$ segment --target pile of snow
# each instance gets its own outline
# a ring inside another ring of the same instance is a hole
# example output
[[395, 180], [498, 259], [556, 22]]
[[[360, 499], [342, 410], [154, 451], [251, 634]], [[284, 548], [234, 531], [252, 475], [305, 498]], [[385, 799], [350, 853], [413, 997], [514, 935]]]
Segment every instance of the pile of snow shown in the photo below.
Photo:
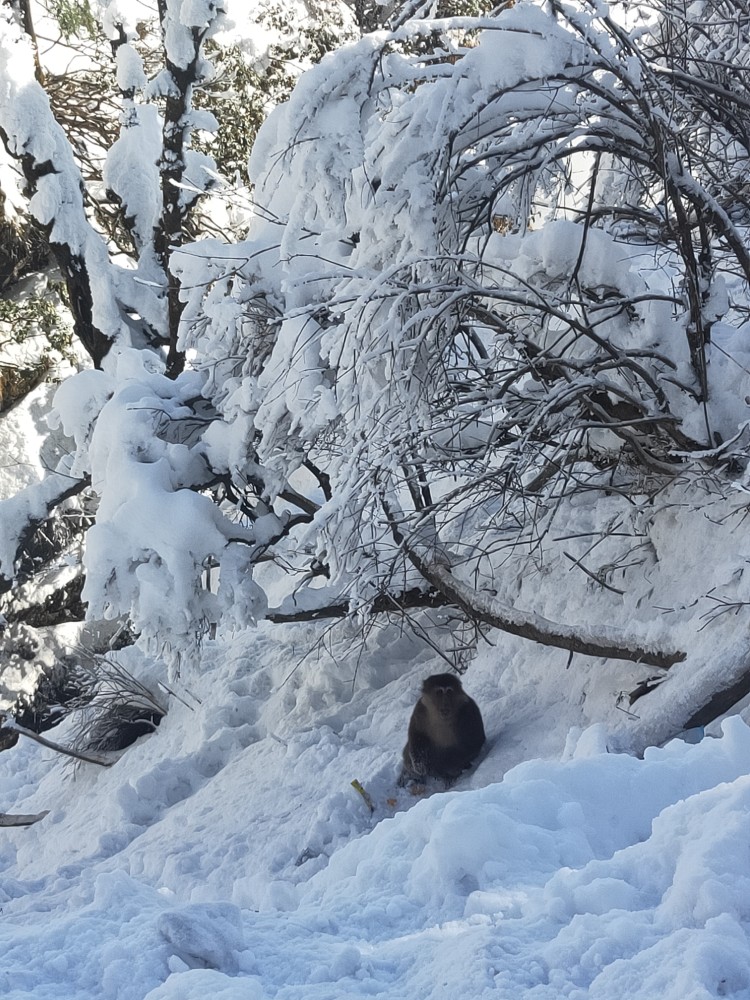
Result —
[[[559, 653], [504, 639], [504, 666], [487, 647], [463, 680], [483, 709], [490, 744], [487, 756], [451, 792], [435, 787], [419, 798], [395, 787], [399, 753], [421, 678], [443, 668], [431, 650], [388, 626], [359, 647], [349, 626], [263, 626], [229, 640], [210, 642], [157, 733], [138, 742], [110, 769], [70, 765], [28, 740], [0, 756], [4, 812], [49, 814], [34, 826], [0, 831], [2, 990], [8, 999], [68, 997], [84, 1000], [237, 1000], [389, 997], [401, 999], [506, 997], [677, 1000], [743, 995], [750, 989], [750, 880], [746, 830], [750, 799], [750, 730], [739, 716], [727, 719], [719, 737], [649, 749], [643, 758], [608, 752], [608, 722], [588, 723], [618, 714], [600, 695], [578, 704], [575, 671], [558, 665]], [[132, 648], [116, 654], [130, 670], [154, 681], [160, 669]], [[350, 785], [355, 777], [371, 792], [374, 813]], [[526, 664], [527, 690], [511, 683], [521, 660]]]

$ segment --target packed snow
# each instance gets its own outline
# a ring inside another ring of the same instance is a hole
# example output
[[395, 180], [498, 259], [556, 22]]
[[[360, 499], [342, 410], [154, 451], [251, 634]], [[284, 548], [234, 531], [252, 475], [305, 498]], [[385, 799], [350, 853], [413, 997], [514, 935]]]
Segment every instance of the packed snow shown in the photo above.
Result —
[[[0, 756], [4, 812], [47, 815], [33, 826], [1, 830], [3, 992], [6, 997], [147, 1000], [384, 997], [398, 998], [563, 997], [641, 1000], [747, 996], [750, 989], [750, 880], [746, 833], [750, 794], [750, 728], [736, 715], [696, 744], [679, 739], [637, 755], [608, 752], [617, 669], [595, 661], [566, 668], [559, 654], [507, 636], [480, 650], [463, 683], [482, 708], [488, 735], [487, 755], [449, 791], [436, 782], [420, 796], [395, 786], [400, 752], [421, 679], [444, 668], [431, 649], [389, 625], [362, 642], [353, 624], [264, 625], [229, 638], [205, 642], [202, 664], [175, 688], [169, 712], [158, 731], [127, 750], [111, 768], [72, 763], [25, 739]], [[116, 655], [133, 673], [156, 684], [161, 668], [131, 647]], [[603, 674], [598, 692], [581, 704], [577, 685]], [[374, 812], [350, 783], [356, 778], [370, 795]]]

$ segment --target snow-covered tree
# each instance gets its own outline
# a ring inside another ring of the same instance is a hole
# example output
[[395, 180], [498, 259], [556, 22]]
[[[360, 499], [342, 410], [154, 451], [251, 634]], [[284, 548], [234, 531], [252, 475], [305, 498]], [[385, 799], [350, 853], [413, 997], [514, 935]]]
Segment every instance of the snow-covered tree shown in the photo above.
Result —
[[[45, 265], [49, 247], [62, 278], [63, 305], [56, 284], [45, 277], [0, 303], [3, 346], [23, 340], [38, 347], [41, 333], [48, 342], [35, 352], [1, 354], [2, 406], [12, 402], [49, 371], [48, 348], [60, 349], [71, 330], [62, 317], [69, 306], [76, 337], [98, 370], [114, 345], [144, 352], [160, 370], [159, 352], [167, 351], [169, 375], [180, 372], [184, 359], [175, 346], [181, 308], [177, 281], [167, 268], [174, 249], [206, 228], [220, 233], [234, 217], [218, 199], [202, 211], [203, 194], [221, 187], [224, 204], [232, 201], [233, 135], [239, 124], [237, 107], [266, 81], [269, 60], [278, 76], [292, 15], [279, 3], [276, 26], [260, 25], [252, 43], [216, 3], [175, 2], [146, 5], [77, 2], [34, 4], [21, 0], [2, 7], [3, 91], [0, 130], [9, 159], [3, 166], [3, 203], [13, 195], [4, 244], [3, 289], [26, 271]], [[4, 525], [16, 553], [1, 589], [15, 588], [11, 620], [40, 616], [33, 608], [37, 571], [71, 542], [70, 528], [90, 523], [75, 498], [86, 494], [82, 507], [88, 512], [99, 500], [87, 470], [71, 475], [74, 463], [68, 454], [42, 487], [33, 487], [18, 500], [17, 516], [6, 508]], [[232, 105], [220, 104], [218, 121], [199, 97], [219, 88], [227, 55], [236, 68]], [[276, 85], [274, 74], [263, 90], [266, 107], [283, 95], [288, 79]], [[313, 11], [295, 21], [312, 38]], [[219, 127], [218, 164], [211, 155], [210, 134]], [[330, 44], [344, 24], [340, 16], [325, 37]], [[218, 75], [206, 55], [208, 48], [222, 65]], [[203, 470], [192, 486], [199, 490], [206, 484]], [[248, 17], [241, 4], [233, 4], [237, 15]], [[61, 572], [69, 591], [71, 569]], [[193, 432], [176, 428], [176, 439]], [[12, 174], [13, 161], [21, 168], [18, 178]], [[229, 170], [230, 181], [222, 181], [221, 170]]]
[[[130, 5], [102, 4], [100, 13], [114, 58], [122, 112], [118, 137], [107, 150], [116, 122], [107, 120], [100, 103], [85, 125], [86, 115], [70, 104], [70, 73], [47, 78], [40, 56], [30, 3], [3, 3], [0, 27], [0, 131], [6, 151], [21, 167], [31, 214], [45, 232], [54, 260], [62, 275], [76, 336], [98, 369], [113, 346], [135, 345], [148, 353], [174, 345], [179, 317], [178, 294], [167, 267], [173, 245], [179, 245], [191, 205], [213, 184], [214, 162], [191, 149], [191, 137], [195, 129], [213, 127], [213, 117], [192, 111], [191, 98], [194, 88], [210, 75], [210, 64], [201, 56], [203, 41], [220, 26], [221, 12], [215, 4], [163, 3], [158, 9], [163, 41], [164, 70], [149, 81], [136, 45], [140, 33]], [[17, 517], [7, 510], [3, 528], [12, 534], [17, 530], [15, 575], [29, 573], [24, 556], [35, 549], [33, 534], [55, 507], [89, 487], [91, 475], [69, 455], [40, 487], [19, 498]], [[115, 205], [135, 252], [128, 261], [106, 237]], [[78, 81], [96, 79], [91, 63], [94, 53], [88, 46]], [[178, 371], [182, 362], [174, 347], [168, 355], [170, 367]], [[92, 90], [82, 88], [79, 105]], [[105, 92], [101, 101], [113, 100]]]
[[[299, 513], [291, 566], [325, 593], [344, 593], [355, 607], [398, 600], [421, 584], [475, 619], [574, 649], [668, 664], [681, 656], [667, 639], [663, 651], [617, 634], [591, 636], [578, 616], [573, 629], [515, 611], [526, 575], [564, 555], [597, 585], [596, 599], [648, 559], [649, 517], [659, 497], [679, 484], [697, 505], [705, 487], [729, 498], [745, 457], [744, 398], [733, 391], [745, 376], [740, 344], [748, 269], [743, 184], [747, 114], [744, 88], [716, 81], [724, 56], [705, 51], [698, 10], [624, 11], [581, 4], [518, 3], [485, 19], [414, 19], [336, 54], [308, 74], [262, 130], [250, 163], [256, 186], [256, 220], [244, 244], [195, 246], [174, 265], [190, 295], [181, 336], [206, 378], [204, 391], [222, 416], [205, 437], [210, 463], [227, 475], [250, 515], [294, 486], [317, 505]], [[608, 511], [580, 545], [552, 543], [582, 497]], [[718, 10], [728, 38], [745, 23], [741, 8]]]

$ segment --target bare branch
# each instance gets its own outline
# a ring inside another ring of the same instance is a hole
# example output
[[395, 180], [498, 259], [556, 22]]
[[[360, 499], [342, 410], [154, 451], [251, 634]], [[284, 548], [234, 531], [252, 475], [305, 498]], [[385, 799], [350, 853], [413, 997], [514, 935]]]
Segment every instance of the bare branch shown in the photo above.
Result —
[[[402, 613], [405, 609], [416, 608], [443, 608], [452, 604], [442, 593], [415, 588], [398, 594], [379, 594], [368, 607], [369, 614], [392, 613]], [[276, 623], [285, 623], [305, 621], [314, 621], [331, 618], [345, 618], [352, 615], [351, 604], [345, 600], [313, 609], [306, 609], [294, 612], [285, 612], [271, 609], [265, 617], [269, 621]]]
[[583, 625], [573, 626], [556, 623], [537, 615], [503, 605], [492, 596], [477, 590], [457, 579], [444, 562], [423, 556], [405, 540], [387, 502], [383, 499], [383, 506], [395, 540], [400, 544], [412, 564], [428, 582], [452, 604], [459, 608], [473, 620], [540, 643], [587, 655], [606, 658], [623, 659], [665, 668], [685, 659], [687, 655], [682, 651], [660, 649], [652, 644], [644, 644], [614, 629], [598, 628], [595, 632]]
[[83, 762], [93, 763], [105, 767], [110, 767], [115, 761], [102, 756], [84, 753], [64, 746], [48, 739], [9, 720], [5, 727], [11, 729], [49, 749], [61, 754]]

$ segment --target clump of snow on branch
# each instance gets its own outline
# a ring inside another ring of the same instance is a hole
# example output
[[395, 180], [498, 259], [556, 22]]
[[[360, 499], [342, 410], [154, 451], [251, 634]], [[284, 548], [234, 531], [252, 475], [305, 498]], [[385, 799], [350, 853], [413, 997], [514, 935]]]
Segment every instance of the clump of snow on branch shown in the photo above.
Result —
[[125, 333], [112, 287], [112, 279], [105, 242], [88, 221], [84, 209], [82, 180], [66, 136], [52, 114], [47, 95], [35, 78], [30, 42], [13, 19], [4, 15], [0, 37], [0, 75], [4, 83], [0, 93], [0, 125], [14, 156], [25, 159], [38, 174], [35, 192], [29, 206], [31, 213], [44, 226], [50, 226], [50, 241], [68, 246], [72, 254], [84, 259], [91, 275], [93, 292], [92, 308], [94, 324], [113, 340]]
[[[186, 401], [200, 393], [202, 377], [194, 372], [175, 383], [145, 361], [143, 352], [131, 350], [117, 354], [110, 374], [90, 371], [63, 384], [57, 392], [58, 418], [78, 446], [75, 472], [90, 475], [93, 490], [99, 497], [97, 523], [89, 530], [84, 563], [86, 578], [83, 596], [93, 617], [105, 619], [128, 614], [135, 628], [149, 636], [167, 637], [177, 650], [191, 645], [200, 629], [219, 618], [223, 607], [247, 623], [262, 613], [262, 595], [252, 582], [253, 532], [227, 518], [212, 499], [190, 489], [205, 478], [206, 468], [200, 445], [200, 427], [192, 424], [193, 412]], [[228, 571], [215, 594], [209, 587], [209, 570], [226, 558]], [[88, 398], [80, 393], [87, 381], [91, 390]], [[97, 408], [95, 423], [90, 417]]]

